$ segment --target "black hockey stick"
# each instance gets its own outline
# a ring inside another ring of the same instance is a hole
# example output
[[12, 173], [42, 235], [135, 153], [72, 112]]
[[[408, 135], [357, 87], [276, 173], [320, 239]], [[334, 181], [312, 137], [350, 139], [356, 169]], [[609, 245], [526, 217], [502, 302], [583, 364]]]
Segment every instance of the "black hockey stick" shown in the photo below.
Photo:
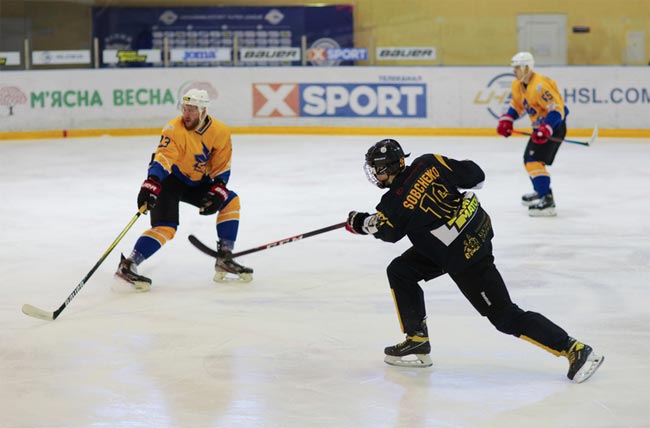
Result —
[[[590, 146], [596, 139], [598, 135], [598, 128], [596, 124], [589, 140], [586, 142], [568, 139], [567, 138], [561, 139], [551, 136], [547, 138], [551, 141], [558, 142], [564, 142], [581, 145], [586, 146]], [[532, 136], [532, 133], [521, 131], [516, 130], [512, 130], [512, 133], [517, 134]]]
[[45, 320], [52, 321], [56, 319], [72, 300], [111, 252], [117, 245], [136, 221], [146, 210], [146, 204], [144, 204], [128, 223], [126, 227], [122, 230], [118, 236], [103, 254], [94, 266], [81, 281], [58, 309], [53, 312], [49, 312], [28, 304], [24, 304], [21, 311], [26, 315]]
[[[233, 253], [233, 258], [253, 253], [300, 240], [313, 236], [324, 233], [344, 227], [347, 224], [345, 222], [297, 235], [287, 238], [266, 244], [250, 249], [235, 253]], [[217, 251], [204, 244], [197, 238], [193, 235], [189, 235], [188, 238], [191, 243], [202, 252], [208, 255], [217, 258]]]

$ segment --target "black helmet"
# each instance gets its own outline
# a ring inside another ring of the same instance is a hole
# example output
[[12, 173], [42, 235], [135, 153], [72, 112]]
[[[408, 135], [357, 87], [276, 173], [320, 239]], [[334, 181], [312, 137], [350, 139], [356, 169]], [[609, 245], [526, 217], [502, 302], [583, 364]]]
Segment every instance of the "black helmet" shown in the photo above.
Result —
[[373, 145], [367, 152], [365, 156], [365, 163], [364, 168], [369, 180], [374, 184], [381, 188], [387, 187], [387, 182], [378, 180], [377, 175], [385, 174], [388, 175], [395, 175], [400, 172], [405, 168], [405, 159], [409, 154], [405, 155], [399, 143], [393, 139], [384, 139]]

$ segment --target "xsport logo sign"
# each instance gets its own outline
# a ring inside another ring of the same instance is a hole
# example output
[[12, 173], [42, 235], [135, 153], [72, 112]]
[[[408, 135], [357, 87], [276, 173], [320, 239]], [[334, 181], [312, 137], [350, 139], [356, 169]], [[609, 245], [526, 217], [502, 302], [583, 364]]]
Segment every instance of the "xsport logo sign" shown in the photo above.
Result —
[[255, 83], [253, 87], [253, 117], [342, 117], [351, 118], [374, 117], [401, 118], [427, 118], [427, 97], [425, 84], [344, 83]]

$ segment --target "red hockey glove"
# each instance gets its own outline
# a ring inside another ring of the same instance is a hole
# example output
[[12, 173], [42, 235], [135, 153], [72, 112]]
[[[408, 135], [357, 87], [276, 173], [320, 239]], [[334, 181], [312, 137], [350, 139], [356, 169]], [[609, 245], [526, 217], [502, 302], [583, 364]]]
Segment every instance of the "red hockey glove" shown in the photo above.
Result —
[[534, 144], [543, 144], [547, 142], [549, 137], [553, 134], [553, 128], [548, 124], [544, 123], [532, 134], [531, 138]]
[[513, 123], [514, 119], [512, 115], [504, 114], [499, 119], [497, 129], [497, 133], [505, 137], [509, 137], [512, 133], [513, 127]]
[[345, 226], [346, 230], [354, 234], [359, 234], [366, 235], [368, 234], [363, 227], [365, 219], [371, 214], [362, 212], [351, 211], [348, 216], [348, 218]]
[[157, 198], [161, 191], [162, 187], [160, 182], [158, 178], [154, 176], [149, 176], [142, 184], [137, 198], [138, 208], [140, 208], [145, 202], [147, 206], [147, 210], [151, 210], [155, 207], [157, 202]]
[[229, 194], [228, 190], [223, 182], [218, 182], [211, 187], [201, 201], [201, 206], [199, 212], [202, 215], [210, 215], [216, 213], [221, 207], [224, 201], [228, 198]]

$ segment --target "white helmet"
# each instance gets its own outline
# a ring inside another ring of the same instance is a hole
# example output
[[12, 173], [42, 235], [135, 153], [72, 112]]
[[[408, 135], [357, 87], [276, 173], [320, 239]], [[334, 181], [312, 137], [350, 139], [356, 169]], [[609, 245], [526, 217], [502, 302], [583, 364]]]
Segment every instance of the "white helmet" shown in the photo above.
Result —
[[187, 105], [196, 106], [199, 112], [199, 125], [203, 123], [207, 116], [207, 108], [210, 102], [208, 94], [206, 90], [192, 88], [187, 91], [182, 97], [179, 105], [179, 109], [183, 112], [183, 105]]
[[210, 102], [209, 96], [206, 90], [192, 88], [187, 91], [182, 97], [180, 105], [184, 105], [183, 104], [195, 106], [201, 108], [199, 109], [204, 109], [208, 107]]
[[534, 66], [534, 59], [533, 55], [529, 52], [519, 52], [512, 57], [510, 65], [514, 67], [521, 67], [528, 66], [529, 70], [532, 70]]

